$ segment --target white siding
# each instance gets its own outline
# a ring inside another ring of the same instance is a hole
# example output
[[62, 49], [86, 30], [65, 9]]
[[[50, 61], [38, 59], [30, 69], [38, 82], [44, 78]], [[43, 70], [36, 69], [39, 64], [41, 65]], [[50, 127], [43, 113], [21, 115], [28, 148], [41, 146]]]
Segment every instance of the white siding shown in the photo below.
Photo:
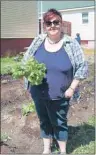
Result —
[[[67, 21], [71, 22], [72, 32], [72, 37], [75, 37], [76, 33], [80, 33], [81, 39], [84, 40], [94, 40], [94, 10], [86, 9], [88, 10], [82, 10], [67, 12], [62, 13], [63, 17], [64, 22], [65, 21]], [[82, 21], [82, 12], [89, 12], [89, 20], [88, 24], [83, 24]]]
[[33, 38], [37, 35], [38, 31], [38, 14], [37, 1], [1, 1], [1, 38]]

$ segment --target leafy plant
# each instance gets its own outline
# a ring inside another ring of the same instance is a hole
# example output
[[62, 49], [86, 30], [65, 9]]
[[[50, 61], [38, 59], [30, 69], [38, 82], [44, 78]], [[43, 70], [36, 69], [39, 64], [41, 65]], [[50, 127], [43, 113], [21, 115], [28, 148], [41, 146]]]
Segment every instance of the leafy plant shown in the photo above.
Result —
[[90, 142], [90, 143], [84, 146], [82, 145], [72, 152], [75, 154], [94, 154], [95, 153], [96, 143], [93, 141]]
[[10, 140], [11, 139], [8, 135], [7, 133], [1, 133], [1, 141], [4, 142], [5, 142], [9, 139]]
[[38, 85], [42, 83], [43, 77], [44, 79], [46, 69], [45, 64], [41, 63], [42, 64], [38, 63], [38, 61], [32, 57], [24, 64], [17, 64], [12, 70], [12, 74], [13, 78], [20, 78], [24, 76], [25, 76], [32, 85]]
[[27, 105], [23, 105], [22, 108], [22, 112], [23, 116], [26, 115], [27, 117], [28, 113], [33, 112], [35, 112], [35, 107], [34, 103], [30, 103]]

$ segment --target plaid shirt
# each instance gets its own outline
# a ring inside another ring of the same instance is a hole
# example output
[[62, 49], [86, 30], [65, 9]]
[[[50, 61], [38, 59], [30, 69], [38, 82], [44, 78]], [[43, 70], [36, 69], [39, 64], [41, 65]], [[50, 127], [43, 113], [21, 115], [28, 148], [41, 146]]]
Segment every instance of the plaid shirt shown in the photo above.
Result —
[[[68, 55], [73, 67], [73, 75], [74, 79], [82, 80], [83, 79], [87, 78], [88, 74], [88, 66], [86, 61], [85, 60], [83, 51], [81, 47], [77, 41], [75, 40], [77, 39], [72, 39], [70, 36], [66, 35], [64, 35], [63, 40], [63, 46]], [[22, 63], [26, 63], [26, 61], [31, 57], [29, 56], [34, 56], [34, 55], [36, 51], [43, 42], [47, 35], [46, 34], [42, 34], [42, 35], [37, 36], [32, 42], [25, 54], [23, 59], [22, 62]], [[25, 77], [25, 88], [28, 89], [29, 87], [29, 83], [27, 79]], [[77, 93], [78, 95], [77, 91], [75, 92], [73, 97], [77, 98], [78, 97]]]

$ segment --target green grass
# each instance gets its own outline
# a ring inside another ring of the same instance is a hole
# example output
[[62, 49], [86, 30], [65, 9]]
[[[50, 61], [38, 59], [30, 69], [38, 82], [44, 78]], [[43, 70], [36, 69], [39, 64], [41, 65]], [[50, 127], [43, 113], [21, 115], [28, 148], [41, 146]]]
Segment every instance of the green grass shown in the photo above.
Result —
[[2, 75], [7, 74], [11, 74], [12, 73], [11, 69], [18, 63], [20, 63], [20, 61], [14, 61], [14, 57], [8, 57], [4, 58], [0, 58], [1, 62], [1, 73]]
[[95, 149], [96, 145], [94, 141], [91, 141], [89, 144], [84, 146], [82, 145], [75, 150], [74, 150], [73, 154], [95, 154]]
[[87, 123], [84, 123], [79, 126], [75, 127], [71, 126], [69, 126], [69, 137], [67, 147], [67, 153], [70, 154], [68, 153], [75, 154], [95, 154], [96, 143], [95, 142], [95, 121], [94, 117], [91, 117], [88, 121]]

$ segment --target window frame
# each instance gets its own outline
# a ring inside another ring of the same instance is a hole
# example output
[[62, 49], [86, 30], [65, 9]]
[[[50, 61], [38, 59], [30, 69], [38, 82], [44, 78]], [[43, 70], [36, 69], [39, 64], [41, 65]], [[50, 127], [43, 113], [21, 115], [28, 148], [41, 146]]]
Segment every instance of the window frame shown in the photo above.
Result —
[[87, 12], [82, 12], [82, 24], [88, 24], [89, 20], [89, 13]]

